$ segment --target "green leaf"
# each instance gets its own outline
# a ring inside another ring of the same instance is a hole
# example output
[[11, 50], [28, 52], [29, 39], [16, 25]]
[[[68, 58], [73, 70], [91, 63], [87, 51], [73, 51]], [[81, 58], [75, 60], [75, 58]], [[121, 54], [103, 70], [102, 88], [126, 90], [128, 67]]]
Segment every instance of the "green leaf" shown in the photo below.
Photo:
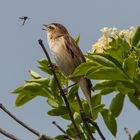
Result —
[[76, 85], [72, 87], [68, 93], [67, 97], [68, 101], [73, 101], [74, 100], [76, 96], [76, 92], [78, 91], [79, 87], [80, 86]]
[[53, 109], [49, 111], [48, 112], [49, 115], [54, 116], [59, 116], [63, 115], [68, 114], [67, 108], [63, 106], [60, 106], [60, 107]]
[[98, 90], [107, 89], [110, 88], [108, 89], [116, 87], [116, 82], [118, 81], [113, 80], [115, 81], [111, 80], [104, 80], [100, 81], [93, 86], [92, 89], [94, 90]]
[[59, 135], [54, 138], [57, 140], [64, 140], [65, 139], [65, 135]]
[[101, 66], [101, 67], [93, 71], [89, 70], [86, 74], [86, 77], [90, 79], [105, 80], [128, 80], [128, 76], [126, 74], [123, 70], [121, 64], [115, 59], [109, 55], [103, 54], [95, 54], [91, 56], [88, 56], [88, 58], [92, 60], [94, 62], [99, 63], [97, 64]]
[[125, 59], [123, 64], [123, 68], [127, 74], [128, 74], [131, 79], [133, 79], [134, 75], [135, 76], [138, 65], [136, 58], [133, 56], [129, 56], [129, 57]]
[[93, 114], [93, 119], [96, 120], [98, 116], [99, 112], [103, 111], [105, 105], [103, 104], [101, 104], [96, 106], [93, 108], [93, 112], [94, 116]]
[[104, 121], [107, 127], [114, 136], [116, 136], [117, 130], [117, 125], [116, 121], [114, 117], [110, 111], [106, 109], [104, 109], [101, 113]]
[[91, 116], [91, 114], [89, 106], [87, 102], [88, 101], [83, 100], [82, 105], [83, 105], [83, 109], [86, 114], [86, 115]]
[[54, 78], [54, 76], [52, 76], [50, 80], [50, 81], [49, 85], [54, 95], [55, 96], [56, 96], [60, 95], [60, 90], [59, 92], [58, 86]]
[[81, 122], [81, 117], [79, 113], [77, 112], [75, 112], [73, 116], [74, 119], [77, 125], [78, 124]]
[[18, 88], [12, 91], [11, 92], [11, 93], [18, 94], [24, 89], [24, 86], [19, 86]]
[[108, 44], [112, 47], [109, 47], [106, 51], [105, 49], [105, 53], [109, 54], [110, 55], [114, 58], [118, 60], [120, 62], [121, 62], [129, 55], [130, 47], [129, 43], [127, 42], [125, 38], [117, 36], [118, 37], [113, 38], [112, 36], [111, 39], [112, 41]]
[[140, 140], [140, 129], [135, 135], [132, 140]]
[[139, 45], [139, 46], [135, 47], [133, 47], [133, 51], [134, 50], [136, 55], [139, 56], [140, 56], [140, 49], [138, 48], [140, 48], [140, 41], [138, 45]]
[[[95, 62], [96, 60], [96, 63], [101, 65], [104, 66], [111, 67], [115, 66], [119, 68], [121, 70], [123, 70], [122, 67], [121, 63], [116, 59], [111, 56], [112, 55], [106, 54], [98, 53], [100, 54], [94, 54], [86, 56], [92, 61]], [[101, 57], [98, 57], [99, 56]]]
[[91, 98], [91, 100], [93, 108], [96, 107], [96, 106], [101, 104], [101, 95], [99, 94], [93, 94]]
[[36, 92], [29, 92], [27, 93], [33, 95], [37, 96], [41, 96], [49, 98], [53, 99], [51, 98], [53, 98], [51, 90], [48, 88], [49, 89], [42, 88], [40, 91]]
[[112, 101], [109, 108], [112, 113], [114, 117], [118, 117], [120, 114], [122, 110], [124, 101], [125, 95], [121, 93], [118, 93], [112, 100]]
[[87, 62], [83, 63], [77, 67], [72, 75], [72, 77], [80, 76], [81, 75], [85, 75], [91, 68], [92, 70], [96, 69], [94, 70], [98, 69], [98, 65], [96, 63], [92, 62]]
[[114, 80], [105, 80], [101, 81], [95, 84], [92, 88], [95, 90], [109, 89], [113, 88], [112, 89], [116, 90], [121, 89], [126, 89], [124, 90], [129, 89], [135, 89], [135, 87], [132, 82], [128, 81]]
[[55, 99], [52, 99], [50, 97], [47, 101], [47, 102], [51, 107], [55, 108], [59, 107], [59, 105]]
[[43, 71], [51, 75], [52, 73], [52, 72], [49, 66], [49, 62], [45, 59], [42, 59], [37, 62], [40, 64], [39, 68]]
[[86, 75], [87, 78], [89, 79], [104, 80], [127, 80], [127, 76], [121, 71], [116, 67], [104, 67], [97, 69], [98, 70], [88, 72]]
[[75, 42], [78, 47], [80, 40], [80, 34], [75, 38]]
[[60, 116], [66, 120], [71, 120], [69, 114], [65, 114]]
[[92, 56], [88, 56], [88, 58], [92, 60], [94, 64], [96, 62], [98, 64], [102, 65], [103, 66], [110, 67], [114, 67], [115, 65], [115, 63], [110, 59], [108, 58], [112, 58], [108, 55], [98, 54], [93, 54]]
[[20, 94], [19, 94], [16, 99], [15, 103], [16, 107], [22, 106], [23, 105], [28, 102], [34, 98], [35, 98], [35, 96], [26, 94], [24, 93]]
[[137, 77], [133, 79], [134, 84], [137, 89], [139, 92], [140, 94], [140, 79], [138, 75]]
[[23, 94], [24, 92], [28, 95], [27, 96], [29, 95], [40, 96], [51, 98], [52, 94], [52, 93], [49, 86], [48, 87], [46, 83], [45, 87], [43, 84], [35, 83], [37, 82], [33, 82], [25, 84], [23, 89], [22, 92]]
[[[63, 101], [61, 95], [60, 97], [60, 92], [57, 84], [56, 81], [52, 75], [52, 77], [50, 81], [49, 85], [52, 91], [52, 95], [57, 102], [58, 103], [60, 104], [58, 105], [63, 105]], [[59, 77], [59, 79], [60, 79], [60, 78]]]
[[72, 100], [74, 101], [69, 101], [70, 107], [71, 105], [71, 110], [73, 110], [73, 112], [79, 112], [80, 110], [79, 105], [77, 101], [78, 100]]
[[29, 72], [32, 78], [37, 79], [41, 78], [42, 76], [35, 72], [36, 71], [30, 70], [29, 71]]
[[131, 102], [132, 103], [138, 108], [136, 109], [139, 109], [140, 111], [140, 101], [136, 96], [135, 98], [134, 94], [128, 94], [129, 99]]
[[140, 40], [140, 26], [138, 26], [135, 30], [133, 35], [132, 38], [132, 45], [136, 46], [139, 42]]
[[28, 83], [24, 85], [24, 90], [26, 90], [32, 92], [37, 92], [41, 89], [41, 85], [40, 84], [35, 82], [30, 82], [32, 83]]
[[99, 94], [104, 95], [110, 94], [110, 93], [114, 92], [114, 88], [107, 88], [109, 89], [104, 89], [99, 92]]
[[[140, 48], [140, 41], [139, 41], [136, 47], [139, 48]], [[140, 51], [140, 50], [139, 49], [139, 51]]]
[[50, 79], [48, 78], [38, 78], [40, 79], [36, 79], [26, 80], [26, 83], [32, 83], [30, 84], [34, 83], [41, 84], [41, 85], [45, 85], [46, 86], [47, 84], [47, 87], [50, 81]]
[[76, 138], [76, 135], [74, 127], [69, 127], [66, 131], [66, 133], [70, 136], [74, 138]]

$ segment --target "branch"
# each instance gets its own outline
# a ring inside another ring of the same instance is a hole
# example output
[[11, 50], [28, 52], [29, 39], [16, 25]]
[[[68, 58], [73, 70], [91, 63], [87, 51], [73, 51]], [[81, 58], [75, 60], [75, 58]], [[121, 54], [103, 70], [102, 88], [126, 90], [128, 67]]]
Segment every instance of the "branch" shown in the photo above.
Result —
[[76, 83], [74, 83], [65, 88], [63, 88], [63, 91], [66, 92], [67, 90], [68, 89], [78, 84]]
[[[103, 134], [100, 129], [97, 123], [95, 122], [85, 114], [82, 104], [80, 98], [78, 94], [78, 93], [77, 91], [76, 95], [78, 103], [80, 107], [81, 117], [83, 117], [83, 121], [85, 121], [92, 124], [96, 129], [102, 139], [102, 140], [106, 140], [104, 136], [103, 135]], [[89, 133], [91, 136], [90, 132]]]
[[81, 118], [85, 126], [86, 130], [88, 133], [91, 139], [92, 140], [96, 140], [93, 136], [88, 124], [86, 120], [85, 119], [85, 113], [80, 99], [78, 92], [74, 93], [76, 94], [76, 96], [78, 103], [80, 107], [80, 112]]
[[72, 138], [66, 134], [66, 131], [54, 121], [51, 123], [54, 124], [61, 132], [65, 134], [65, 138], [68, 140], [72, 140]]
[[51, 123], [54, 124], [62, 133], [66, 134], [66, 131], [61, 127], [54, 121]]
[[97, 123], [92, 120], [92, 119], [87, 116], [85, 116], [85, 118], [87, 121], [88, 122], [92, 124], [96, 129], [102, 139], [102, 140], [106, 140], [98, 125]]
[[9, 138], [12, 140], [22, 140], [18, 138], [6, 131], [0, 128], [0, 133]]
[[[29, 131], [36, 135], [38, 138], [38, 140], [55, 140], [57, 139], [52, 138], [40, 133], [40, 132], [37, 131], [33, 129], [19, 119], [15, 116], [7, 109], [0, 103], [0, 108], [7, 114], [12, 118], [18, 123]], [[19, 139], [12, 139], [15, 140], [21, 140]]]
[[129, 128], [124, 128], [125, 131], [128, 136], [129, 140], [131, 140], [131, 135], [128, 129]]
[[23, 122], [16, 117], [8, 110], [0, 103], [0, 108], [12, 118], [21, 125], [28, 130], [34, 134], [39, 137], [40, 135], [41, 134], [37, 131], [31, 128]]
[[53, 74], [58, 87], [60, 91], [60, 93], [64, 101], [68, 111], [70, 117], [75, 129], [77, 137], [77, 139], [80, 139], [81, 138], [79, 129], [78, 128], [73, 117], [72, 111], [71, 110], [67, 99], [64, 91], [61, 86], [56, 74], [54, 69], [53, 66], [53, 65], [47, 51], [46, 50], [42, 40], [38, 40], [38, 41], [46, 56], [50, 65], [51, 69]]
[[50, 137], [43, 134], [39, 136], [38, 140], [56, 140], [58, 139], [52, 138]]

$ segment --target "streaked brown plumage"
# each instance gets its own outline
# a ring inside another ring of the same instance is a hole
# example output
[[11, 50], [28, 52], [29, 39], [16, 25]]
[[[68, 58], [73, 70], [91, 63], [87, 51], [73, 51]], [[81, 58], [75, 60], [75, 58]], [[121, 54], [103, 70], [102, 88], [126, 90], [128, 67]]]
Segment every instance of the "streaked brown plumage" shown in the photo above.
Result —
[[[51, 52], [53, 55], [56, 62], [56, 64], [61, 71], [62, 71], [64, 75], [68, 76], [72, 74], [77, 66], [78, 66], [86, 61], [82, 52], [78, 46], [76, 45], [75, 41], [70, 35], [67, 30], [63, 25], [56, 23], [52, 23], [48, 25], [44, 25], [45, 28], [43, 28], [47, 33], [48, 42]], [[93, 113], [92, 110], [91, 96], [91, 92], [90, 87], [91, 89], [91, 84], [90, 80], [87, 79], [82, 76], [71, 80], [73, 81], [77, 83], [78, 83], [84, 94], [87, 100], [91, 110], [91, 113]]]

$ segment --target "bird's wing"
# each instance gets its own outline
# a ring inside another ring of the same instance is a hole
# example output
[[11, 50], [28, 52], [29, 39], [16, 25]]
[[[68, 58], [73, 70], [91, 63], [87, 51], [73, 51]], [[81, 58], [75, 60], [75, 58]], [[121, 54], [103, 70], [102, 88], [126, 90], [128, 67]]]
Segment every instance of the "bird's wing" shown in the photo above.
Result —
[[66, 36], [64, 36], [64, 43], [67, 51], [71, 56], [72, 59], [74, 59], [74, 64], [75, 62], [76, 67], [82, 63], [86, 62], [85, 58], [82, 52], [78, 46], [76, 44], [74, 39], [68, 35]]
[[[64, 41], [66, 48], [66, 49], [71, 56], [75, 64], [75, 67], [79, 66], [80, 64], [86, 62], [86, 60], [82, 52], [79, 47], [79, 46], [76, 45], [75, 41], [72, 37], [68, 36], [64, 36]], [[92, 86], [92, 84], [90, 80], [85, 78], [89, 87], [90, 90]]]
[[[81, 64], [82, 63], [86, 62], [86, 60], [82, 52], [78, 46], [76, 45], [75, 41], [72, 37], [68, 36], [64, 36], [65, 45], [67, 52], [72, 56], [70, 57], [74, 60], [73, 61], [75, 68]], [[83, 92], [84, 93], [88, 103], [91, 110], [92, 115], [93, 113], [92, 109], [91, 94], [91, 90], [92, 84], [90, 80], [84, 77], [81, 77], [78, 82]]]

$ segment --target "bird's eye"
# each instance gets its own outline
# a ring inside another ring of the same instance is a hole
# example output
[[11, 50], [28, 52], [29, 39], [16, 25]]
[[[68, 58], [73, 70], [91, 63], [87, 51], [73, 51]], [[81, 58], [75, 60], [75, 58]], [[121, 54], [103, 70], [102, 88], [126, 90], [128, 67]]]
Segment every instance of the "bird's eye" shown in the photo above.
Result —
[[52, 30], [56, 28], [55, 27], [50, 25], [48, 28]]

